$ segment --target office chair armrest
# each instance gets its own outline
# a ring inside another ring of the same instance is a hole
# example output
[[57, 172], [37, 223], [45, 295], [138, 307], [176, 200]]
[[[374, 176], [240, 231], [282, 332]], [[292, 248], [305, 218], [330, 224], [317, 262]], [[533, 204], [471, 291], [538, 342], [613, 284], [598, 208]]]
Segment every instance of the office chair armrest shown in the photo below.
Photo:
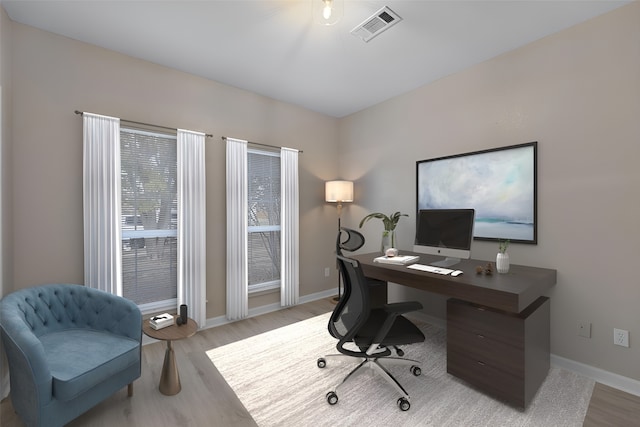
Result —
[[402, 302], [387, 304], [384, 305], [383, 308], [386, 312], [396, 314], [401, 314], [420, 310], [424, 307], [420, 302], [414, 301], [410, 301], [406, 302]]

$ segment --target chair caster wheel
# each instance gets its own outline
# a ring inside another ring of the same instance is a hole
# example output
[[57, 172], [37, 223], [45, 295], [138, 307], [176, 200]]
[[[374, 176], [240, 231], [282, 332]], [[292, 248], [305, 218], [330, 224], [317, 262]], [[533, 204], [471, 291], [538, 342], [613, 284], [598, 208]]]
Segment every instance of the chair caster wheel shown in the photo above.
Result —
[[331, 391], [326, 394], [327, 401], [330, 405], [334, 405], [338, 402], [338, 398], [337, 394], [333, 391]]
[[421, 368], [417, 366], [413, 366], [410, 368], [410, 372], [415, 376], [420, 376], [421, 374]]
[[325, 368], [326, 366], [326, 360], [323, 358], [319, 358], [317, 361], [317, 366], [320, 368]]
[[410, 403], [406, 398], [402, 397], [398, 399], [397, 403], [399, 407], [402, 411], [408, 411], [410, 408]]

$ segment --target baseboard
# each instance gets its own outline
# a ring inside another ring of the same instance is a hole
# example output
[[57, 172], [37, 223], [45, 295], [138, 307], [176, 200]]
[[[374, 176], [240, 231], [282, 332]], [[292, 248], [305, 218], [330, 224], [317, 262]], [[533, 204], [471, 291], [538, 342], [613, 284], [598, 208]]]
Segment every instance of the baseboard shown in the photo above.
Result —
[[592, 379], [598, 382], [634, 395], [640, 396], [640, 381], [636, 380], [598, 368], [568, 359], [557, 355], [551, 354], [550, 359], [552, 365], [571, 371]]
[[311, 294], [300, 297], [300, 299], [299, 303], [301, 304], [335, 296], [337, 296], [335, 288]]

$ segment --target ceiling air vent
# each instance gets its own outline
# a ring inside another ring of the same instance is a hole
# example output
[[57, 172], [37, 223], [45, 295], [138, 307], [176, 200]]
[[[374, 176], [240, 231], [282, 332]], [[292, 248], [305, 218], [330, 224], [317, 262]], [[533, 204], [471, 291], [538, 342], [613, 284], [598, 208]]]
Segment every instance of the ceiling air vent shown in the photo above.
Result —
[[368, 42], [375, 37], [402, 20], [403, 19], [389, 8], [390, 7], [385, 6], [352, 30], [351, 29], [351, 34], [355, 35], [361, 38], [363, 41]]

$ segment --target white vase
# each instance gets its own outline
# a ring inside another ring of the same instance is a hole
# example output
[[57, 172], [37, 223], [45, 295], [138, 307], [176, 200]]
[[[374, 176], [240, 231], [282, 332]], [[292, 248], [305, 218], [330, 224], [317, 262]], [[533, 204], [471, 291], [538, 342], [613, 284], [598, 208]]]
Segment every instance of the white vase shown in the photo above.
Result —
[[496, 259], [496, 268], [499, 274], [500, 273], [508, 273], [510, 266], [509, 254], [505, 252], [506, 253], [498, 253]]
[[381, 251], [384, 255], [386, 251], [386, 250], [390, 248], [395, 248], [395, 230], [384, 230], [382, 236], [381, 247]]

